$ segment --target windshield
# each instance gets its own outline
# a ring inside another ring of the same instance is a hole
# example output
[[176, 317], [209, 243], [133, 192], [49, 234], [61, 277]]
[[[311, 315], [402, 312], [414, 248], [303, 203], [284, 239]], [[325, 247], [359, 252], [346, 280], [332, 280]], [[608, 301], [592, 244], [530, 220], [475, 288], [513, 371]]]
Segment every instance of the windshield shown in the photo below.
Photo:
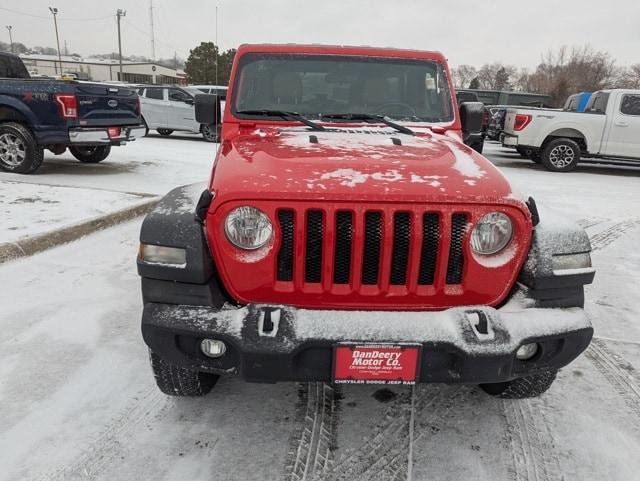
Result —
[[453, 114], [450, 91], [446, 75], [441, 65], [435, 61], [391, 58], [321, 55], [281, 54], [246, 54], [241, 59], [234, 89], [233, 114], [242, 118], [247, 116], [237, 113], [244, 111], [278, 111], [295, 112], [310, 118], [320, 118], [325, 115], [347, 114], [384, 115], [394, 120], [435, 123], [453, 121]]

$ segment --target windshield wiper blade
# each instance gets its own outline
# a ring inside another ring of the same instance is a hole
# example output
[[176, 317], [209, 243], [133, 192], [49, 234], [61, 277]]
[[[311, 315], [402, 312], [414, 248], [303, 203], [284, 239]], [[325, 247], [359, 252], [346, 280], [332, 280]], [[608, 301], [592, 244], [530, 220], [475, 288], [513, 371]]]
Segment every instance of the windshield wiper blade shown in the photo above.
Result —
[[267, 116], [280, 117], [286, 120], [295, 120], [304, 124], [317, 131], [325, 131], [326, 129], [322, 126], [310, 120], [296, 112], [263, 109], [261, 110], [247, 110], [237, 111], [235, 114], [259, 116]]
[[416, 132], [404, 126], [394, 122], [382, 115], [358, 113], [349, 113], [345, 114], [322, 114], [320, 117], [330, 119], [340, 119], [358, 121], [364, 121], [369, 123], [376, 122], [382, 123], [400, 132], [408, 135], [415, 136]]

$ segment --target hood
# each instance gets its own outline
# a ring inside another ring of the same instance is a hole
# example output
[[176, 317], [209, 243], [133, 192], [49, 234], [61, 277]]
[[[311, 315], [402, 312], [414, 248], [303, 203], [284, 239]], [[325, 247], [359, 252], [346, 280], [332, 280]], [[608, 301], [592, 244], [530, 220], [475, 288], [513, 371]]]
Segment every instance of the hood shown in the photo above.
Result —
[[367, 126], [362, 128], [337, 128], [326, 132], [283, 128], [262, 128], [238, 135], [223, 142], [217, 161], [211, 187], [216, 193], [218, 202], [242, 199], [272, 199], [388, 202], [432, 202], [497, 203], [522, 204], [503, 175], [485, 158], [452, 137], [426, 132], [413, 137], [390, 129]]

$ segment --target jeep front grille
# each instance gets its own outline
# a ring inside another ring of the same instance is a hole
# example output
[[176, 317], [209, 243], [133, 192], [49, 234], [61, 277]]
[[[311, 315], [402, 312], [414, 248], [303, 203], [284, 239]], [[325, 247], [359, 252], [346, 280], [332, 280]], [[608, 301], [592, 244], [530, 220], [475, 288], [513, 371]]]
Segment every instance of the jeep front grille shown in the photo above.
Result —
[[345, 208], [328, 208], [319, 209], [279, 209], [277, 215], [281, 239], [277, 255], [277, 281], [296, 283], [296, 279], [300, 280], [296, 288], [304, 291], [306, 286], [319, 285], [324, 290], [341, 285], [349, 291], [366, 289], [370, 286], [385, 291], [391, 286], [403, 286], [414, 292], [418, 286], [432, 286], [438, 284], [438, 275], [442, 278], [440, 284], [453, 286], [463, 284], [465, 257], [464, 239], [470, 221], [466, 213], [425, 211], [421, 212], [398, 210], [391, 208], [349, 210]]

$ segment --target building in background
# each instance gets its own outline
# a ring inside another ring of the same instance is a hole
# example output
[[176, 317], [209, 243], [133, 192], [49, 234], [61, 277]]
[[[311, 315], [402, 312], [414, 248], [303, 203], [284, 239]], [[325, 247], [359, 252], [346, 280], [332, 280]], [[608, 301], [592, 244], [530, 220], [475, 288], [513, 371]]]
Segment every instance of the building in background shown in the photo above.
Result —
[[119, 81], [131, 83], [158, 84], [181, 84], [186, 85], [186, 75], [183, 71], [165, 67], [156, 63], [122, 61], [122, 78], [120, 78], [120, 65], [118, 60], [110, 59], [106, 60], [90, 58], [86, 59], [76, 56], [62, 56], [62, 73], [60, 70], [58, 57], [54, 55], [30, 54], [19, 55], [32, 76], [43, 76], [54, 77], [60, 75], [69, 75], [81, 80], [88, 80], [100, 82], [108, 82]]

